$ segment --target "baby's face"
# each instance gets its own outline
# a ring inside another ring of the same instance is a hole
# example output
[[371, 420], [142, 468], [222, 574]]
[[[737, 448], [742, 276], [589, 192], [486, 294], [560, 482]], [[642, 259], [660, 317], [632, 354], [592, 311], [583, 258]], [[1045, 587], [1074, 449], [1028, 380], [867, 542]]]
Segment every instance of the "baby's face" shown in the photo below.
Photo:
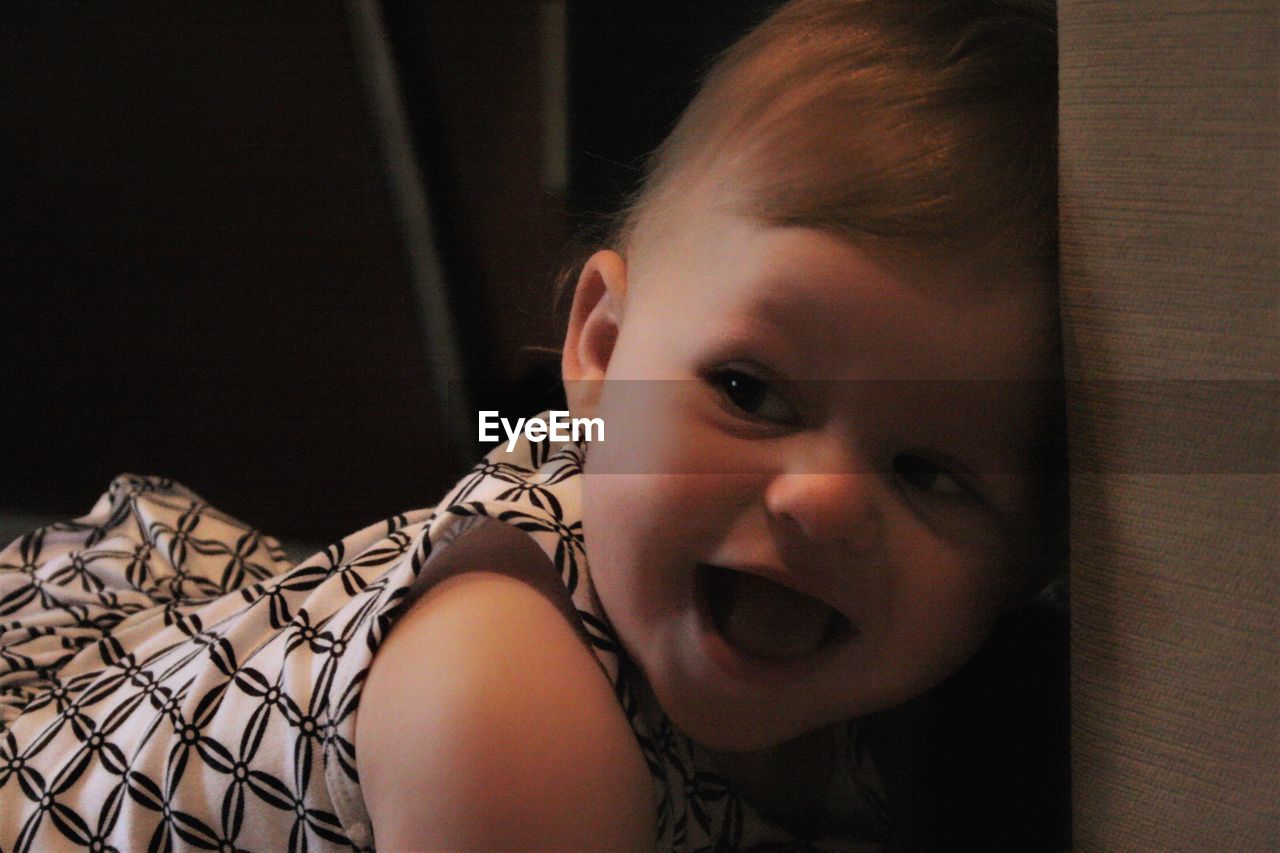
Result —
[[600, 600], [628, 652], [677, 726], [709, 747], [731, 751], [767, 748], [824, 725], [894, 706], [936, 685], [973, 654], [1001, 610], [1029, 590], [1029, 545], [1038, 526], [1040, 491], [1029, 460], [1052, 399], [1052, 342], [1056, 340], [1049, 289], [1027, 268], [918, 260], [897, 262], [816, 230], [771, 227], [733, 214], [691, 209], [642, 244], [625, 265], [616, 255], [598, 254], [584, 275], [606, 278], [614, 310], [575, 311], [564, 361], [574, 414], [603, 417], [607, 440], [588, 447], [584, 503], [587, 550]]

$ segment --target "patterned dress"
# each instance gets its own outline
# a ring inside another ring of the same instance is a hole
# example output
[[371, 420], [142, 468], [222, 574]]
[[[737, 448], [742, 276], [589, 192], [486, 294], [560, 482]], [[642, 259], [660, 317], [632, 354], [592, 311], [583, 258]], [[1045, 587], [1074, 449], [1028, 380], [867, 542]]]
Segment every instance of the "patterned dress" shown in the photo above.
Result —
[[712, 768], [707, 755], [675, 728], [651, 699], [617, 641], [595, 594], [584, 553], [580, 508], [582, 447], [525, 441], [509, 453], [501, 446], [458, 483], [437, 507], [409, 512], [364, 528], [293, 567], [277, 541], [222, 513], [179, 484], [158, 478], [121, 475], [86, 517], [30, 532], [0, 552], [0, 851], [82, 848], [93, 850], [295, 850], [368, 849], [376, 844], [358, 778], [354, 730], [360, 690], [374, 654], [412, 592], [431, 582], [428, 557], [464, 533], [480, 517], [499, 519], [527, 533], [547, 553], [573, 602], [600, 665], [629, 719], [653, 777], [659, 850], [779, 849], [861, 849], [886, 827], [883, 800], [850, 723], [839, 746], [842, 769], [827, 796], [831, 818], [816, 837], [802, 840], [757, 815]]

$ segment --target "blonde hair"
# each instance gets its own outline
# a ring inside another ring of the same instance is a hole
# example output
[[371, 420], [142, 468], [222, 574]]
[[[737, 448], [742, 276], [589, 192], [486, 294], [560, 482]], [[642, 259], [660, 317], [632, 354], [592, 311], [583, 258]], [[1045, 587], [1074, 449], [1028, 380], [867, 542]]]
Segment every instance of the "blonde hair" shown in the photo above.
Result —
[[1051, 276], [1056, 271], [1056, 30], [1052, 2], [983, 0], [797, 0], [781, 7], [719, 58], [667, 140], [651, 156], [641, 188], [619, 219], [608, 245], [625, 252], [636, 232], [694, 177], [718, 172], [732, 185], [741, 211], [771, 223], [831, 230], [858, 243], [876, 243], [941, 252], [1002, 246], [1044, 262]]
[[621, 211], [591, 231], [598, 239], [580, 239], [575, 260], [557, 277], [556, 312], [563, 323], [582, 264], [596, 247], [627, 253], [639, 231], [687, 193], [697, 178], [713, 175], [730, 188], [738, 211], [773, 224], [829, 230], [858, 244], [937, 255], [1002, 251], [1034, 262], [1050, 284], [1057, 279], [1057, 32], [1054, 0], [793, 0], [783, 5], [718, 58], [667, 139], [649, 156], [639, 189]]

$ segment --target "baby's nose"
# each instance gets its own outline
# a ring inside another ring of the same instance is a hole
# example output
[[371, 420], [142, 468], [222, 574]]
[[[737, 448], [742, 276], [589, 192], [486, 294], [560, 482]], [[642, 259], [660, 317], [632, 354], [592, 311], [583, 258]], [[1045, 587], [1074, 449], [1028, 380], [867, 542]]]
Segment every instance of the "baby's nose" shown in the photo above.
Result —
[[765, 502], [769, 514], [814, 543], [837, 544], [845, 548], [861, 551], [870, 549], [877, 544], [880, 536], [881, 516], [879, 502], [880, 478], [872, 473], [785, 473], [774, 477], [766, 489]]

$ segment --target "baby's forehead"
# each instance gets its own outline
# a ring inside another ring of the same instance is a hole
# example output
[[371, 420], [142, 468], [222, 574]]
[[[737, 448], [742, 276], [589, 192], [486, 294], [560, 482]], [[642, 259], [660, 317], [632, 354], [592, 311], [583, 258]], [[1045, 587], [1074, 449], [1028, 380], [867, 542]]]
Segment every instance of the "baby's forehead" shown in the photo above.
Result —
[[745, 220], [718, 233], [707, 223], [689, 228], [678, 241], [665, 244], [666, 262], [647, 266], [653, 280], [642, 282], [637, 333], [666, 339], [699, 366], [740, 362], [780, 382], [809, 383], [805, 393], [817, 400], [875, 406], [879, 412], [921, 422], [972, 424], [996, 410], [1006, 410], [1002, 424], [1013, 436], [1031, 429], [1058, 385], [1055, 315], [1041, 288], [1026, 285], [1030, 299], [992, 289], [982, 266], [942, 267], [935, 280], [933, 263], [898, 264], [823, 232], [779, 228]]
[[908, 241], [888, 242], [853, 238], [827, 229], [772, 223], [749, 214], [741, 200], [702, 182], [664, 208], [651, 212], [629, 248], [627, 261], [637, 289], [655, 288], [671, 309], [690, 304], [774, 322], [789, 331], [811, 334], [816, 326], [832, 326], [832, 337], [839, 339], [849, 333], [838, 325], [849, 315], [889, 318], [910, 311], [978, 318], [995, 313], [1015, 330], [1033, 323], [1042, 332], [1053, 319], [1057, 291], [1031, 253], [992, 247], [960, 247], [950, 252], [938, 252], [931, 244], [915, 247]]

